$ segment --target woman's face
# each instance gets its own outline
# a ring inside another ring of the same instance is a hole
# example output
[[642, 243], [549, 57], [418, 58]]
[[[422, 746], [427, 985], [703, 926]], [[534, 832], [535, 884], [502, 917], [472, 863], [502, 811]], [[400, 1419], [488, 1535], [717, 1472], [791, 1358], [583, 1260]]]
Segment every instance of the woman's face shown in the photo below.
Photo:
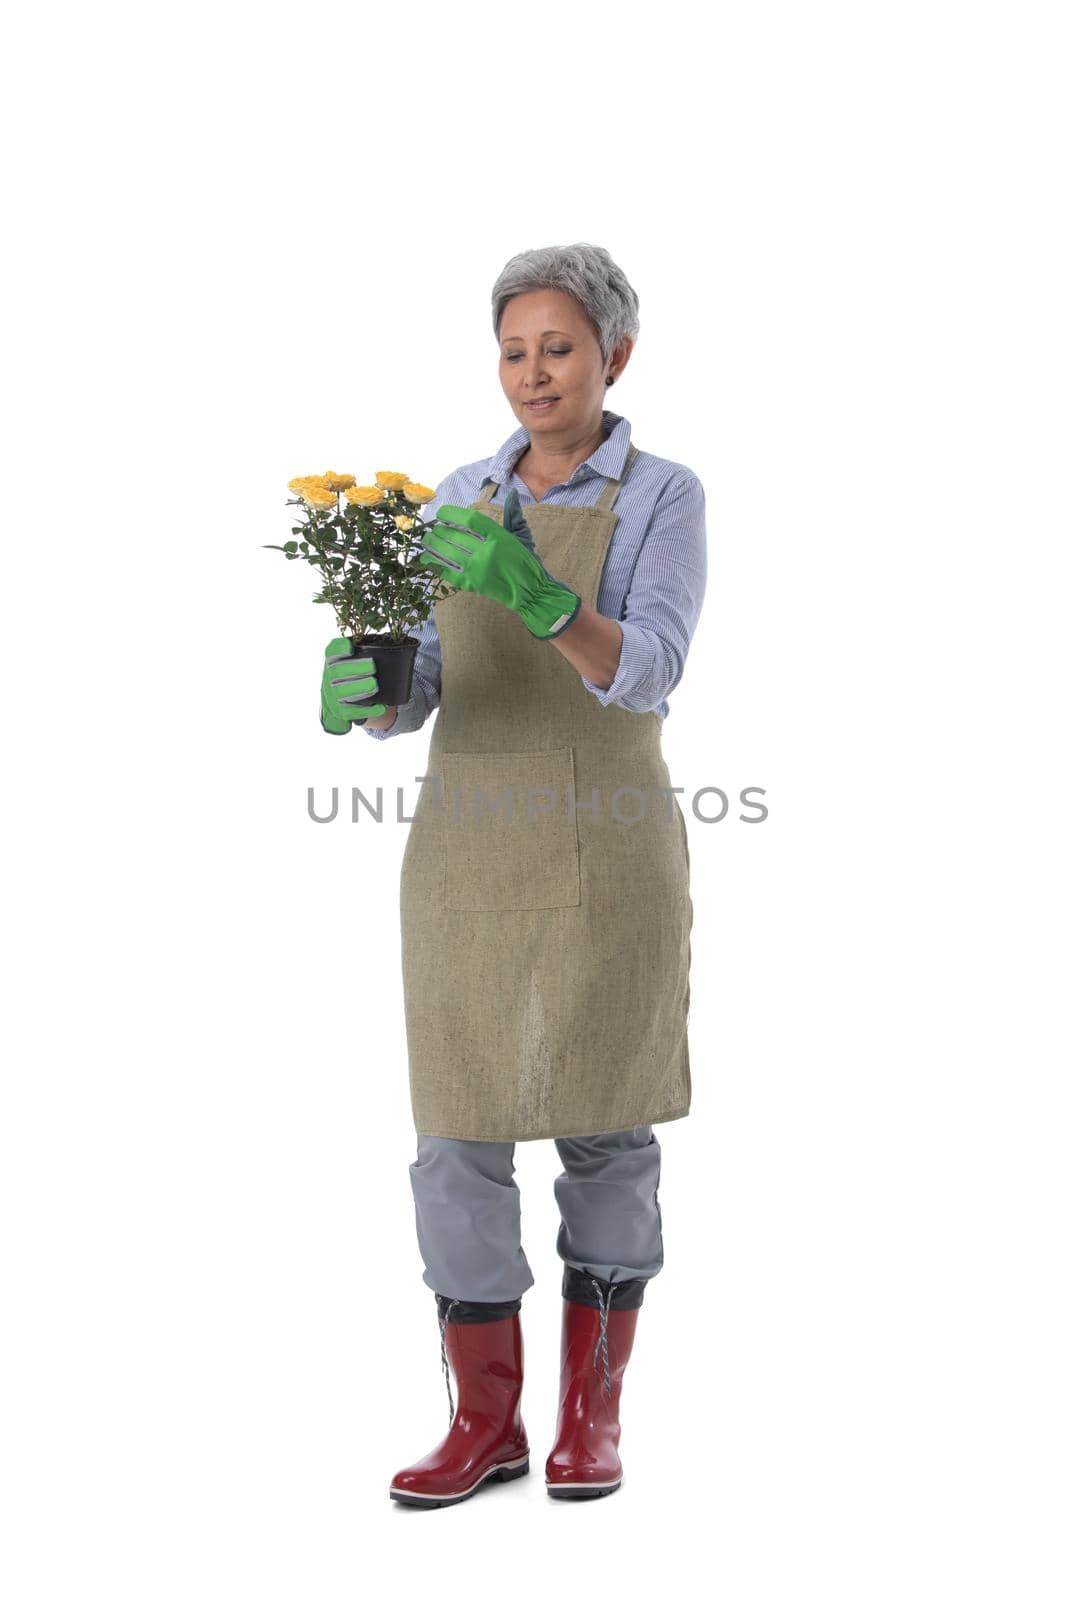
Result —
[[[512, 298], [506, 305], [501, 319], [499, 372], [502, 386], [516, 416], [535, 438], [539, 434], [581, 435], [598, 424], [603, 407], [608, 366], [604, 361], [593, 325], [578, 302], [561, 290], [547, 289], [527, 292]], [[554, 402], [541, 408], [528, 403], [541, 397], [552, 397]], [[617, 362], [611, 371], [622, 370]]]

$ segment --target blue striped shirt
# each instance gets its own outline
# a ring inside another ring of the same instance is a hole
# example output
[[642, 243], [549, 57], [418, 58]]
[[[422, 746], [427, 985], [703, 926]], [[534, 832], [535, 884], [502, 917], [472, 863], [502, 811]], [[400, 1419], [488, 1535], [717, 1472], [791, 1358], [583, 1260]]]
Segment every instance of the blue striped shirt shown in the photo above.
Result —
[[[640, 450], [615, 501], [616, 524], [603, 567], [595, 609], [620, 623], [622, 634], [621, 659], [610, 687], [601, 688], [582, 676], [582, 684], [604, 705], [668, 716], [667, 698], [682, 676], [690, 642], [702, 608], [706, 586], [705, 494], [699, 478], [686, 466]], [[511, 488], [516, 489], [522, 506], [537, 502], [513, 468], [531, 440], [527, 428], [516, 429], [494, 456], [462, 466], [447, 477], [422, 513], [429, 521], [443, 504], [470, 506], [490, 478], [499, 486], [492, 500], [501, 504]], [[607, 480], [622, 477], [631, 436], [630, 421], [606, 410], [602, 417], [610, 434], [592, 454], [575, 468], [567, 482], [550, 487], [543, 503], [593, 506]], [[440, 700], [441, 649], [433, 614], [411, 632], [419, 640], [411, 698], [399, 708], [393, 725], [385, 730], [363, 727], [370, 736], [382, 739], [419, 729]]]

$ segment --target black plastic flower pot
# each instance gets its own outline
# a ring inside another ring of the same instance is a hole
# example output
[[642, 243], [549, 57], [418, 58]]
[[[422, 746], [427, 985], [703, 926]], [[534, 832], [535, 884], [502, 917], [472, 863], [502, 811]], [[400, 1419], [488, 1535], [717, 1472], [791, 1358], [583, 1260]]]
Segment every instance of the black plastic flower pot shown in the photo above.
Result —
[[411, 698], [414, 661], [418, 650], [418, 640], [413, 638], [396, 639], [387, 635], [365, 635], [357, 646], [349, 641], [352, 657], [373, 659], [379, 689], [378, 701], [387, 706], [401, 706]]

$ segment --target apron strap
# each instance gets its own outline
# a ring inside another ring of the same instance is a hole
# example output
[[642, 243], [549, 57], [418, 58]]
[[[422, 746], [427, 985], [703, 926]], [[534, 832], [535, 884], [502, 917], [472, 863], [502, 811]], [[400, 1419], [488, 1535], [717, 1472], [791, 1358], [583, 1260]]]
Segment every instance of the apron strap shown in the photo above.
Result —
[[615, 499], [629, 472], [631, 466], [638, 453], [637, 447], [631, 441], [621, 477], [617, 480], [609, 480], [606, 484], [596, 503], [597, 509], [612, 511]]

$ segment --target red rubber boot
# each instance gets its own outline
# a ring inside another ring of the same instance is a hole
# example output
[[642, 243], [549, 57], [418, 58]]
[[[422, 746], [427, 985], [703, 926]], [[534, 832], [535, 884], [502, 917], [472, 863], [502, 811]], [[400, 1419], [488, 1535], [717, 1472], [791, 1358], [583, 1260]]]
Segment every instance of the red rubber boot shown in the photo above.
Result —
[[620, 1488], [623, 1475], [618, 1449], [620, 1434], [619, 1409], [623, 1375], [631, 1353], [639, 1308], [643, 1300], [644, 1278], [609, 1283], [566, 1265], [564, 1277], [559, 1403], [556, 1440], [546, 1462], [546, 1487], [550, 1497], [564, 1499], [598, 1498]]
[[529, 1473], [529, 1443], [519, 1409], [523, 1379], [523, 1346], [519, 1302], [485, 1303], [451, 1300], [437, 1296], [442, 1356], [447, 1386], [449, 1360], [457, 1383], [457, 1404], [453, 1409], [449, 1385], [450, 1429], [439, 1445], [412, 1465], [397, 1472], [391, 1482], [390, 1497], [402, 1503], [431, 1509], [465, 1500], [491, 1480], [508, 1481]]

